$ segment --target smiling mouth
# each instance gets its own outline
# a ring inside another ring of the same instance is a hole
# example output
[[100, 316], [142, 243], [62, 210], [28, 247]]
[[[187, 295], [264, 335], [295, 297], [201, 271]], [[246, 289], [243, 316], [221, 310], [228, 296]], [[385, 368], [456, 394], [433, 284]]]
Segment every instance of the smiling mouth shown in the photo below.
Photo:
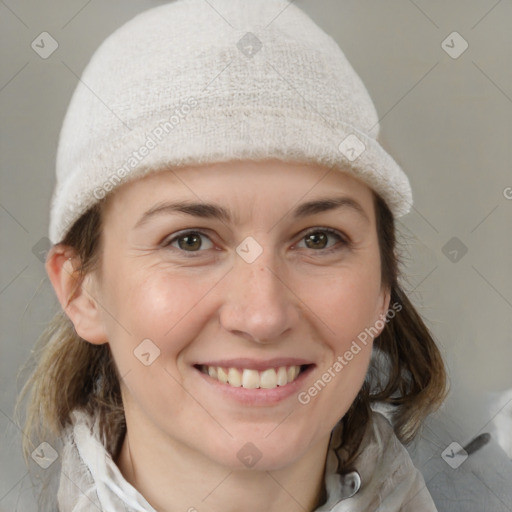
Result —
[[273, 389], [284, 386], [292, 382], [304, 371], [312, 365], [302, 365], [282, 366], [275, 368], [270, 368], [260, 371], [253, 369], [226, 368], [213, 366], [201, 365], [194, 365], [198, 370], [208, 375], [213, 379], [233, 387], [242, 387], [248, 389]]

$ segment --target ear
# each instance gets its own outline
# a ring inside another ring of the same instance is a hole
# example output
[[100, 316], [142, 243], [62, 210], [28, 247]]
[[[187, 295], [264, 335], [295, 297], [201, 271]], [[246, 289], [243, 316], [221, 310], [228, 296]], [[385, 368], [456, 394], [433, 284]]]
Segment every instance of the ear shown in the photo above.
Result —
[[379, 329], [379, 336], [384, 329], [386, 320], [386, 315], [389, 311], [391, 295], [391, 291], [389, 287], [382, 286], [379, 296], [377, 304], [377, 317], [376, 324], [378, 320], [382, 320], [384, 323], [381, 329]]
[[103, 324], [100, 306], [94, 296], [93, 277], [90, 273], [83, 277], [78, 270], [80, 260], [74, 248], [61, 244], [57, 244], [51, 248], [47, 256], [45, 267], [58, 299], [63, 309], [72, 322], [78, 335], [85, 340], [98, 345], [108, 341]]
[[379, 312], [380, 314], [385, 315], [387, 311], [388, 311], [390, 306], [391, 292], [390, 288], [386, 286], [385, 288], [383, 285], [381, 292], [381, 302]]

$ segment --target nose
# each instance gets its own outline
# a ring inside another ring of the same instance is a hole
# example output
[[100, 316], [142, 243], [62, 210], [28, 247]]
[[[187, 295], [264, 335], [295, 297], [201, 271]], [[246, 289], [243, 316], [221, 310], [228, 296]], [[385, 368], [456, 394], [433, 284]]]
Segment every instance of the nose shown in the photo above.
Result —
[[296, 324], [300, 316], [299, 306], [300, 301], [293, 293], [290, 286], [286, 281], [284, 273], [278, 270], [271, 256], [265, 256], [269, 251], [265, 251], [252, 263], [248, 263], [237, 256], [233, 269], [229, 272], [223, 293], [223, 303], [220, 310], [220, 322], [224, 329], [236, 335], [258, 343], [271, 343], [283, 338]]

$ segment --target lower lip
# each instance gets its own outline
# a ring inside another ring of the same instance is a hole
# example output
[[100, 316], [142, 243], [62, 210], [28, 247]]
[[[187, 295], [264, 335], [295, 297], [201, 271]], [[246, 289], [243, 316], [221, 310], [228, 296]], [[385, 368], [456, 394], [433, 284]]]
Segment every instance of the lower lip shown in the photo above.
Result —
[[288, 398], [293, 395], [297, 395], [305, 379], [313, 369], [315, 365], [309, 365], [293, 382], [271, 389], [260, 388], [252, 389], [247, 389], [243, 387], [234, 387], [226, 383], [222, 383], [196, 368], [194, 369], [208, 386], [212, 389], [237, 402], [244, 405], [257, 406], [267, 406], [276, 404]]

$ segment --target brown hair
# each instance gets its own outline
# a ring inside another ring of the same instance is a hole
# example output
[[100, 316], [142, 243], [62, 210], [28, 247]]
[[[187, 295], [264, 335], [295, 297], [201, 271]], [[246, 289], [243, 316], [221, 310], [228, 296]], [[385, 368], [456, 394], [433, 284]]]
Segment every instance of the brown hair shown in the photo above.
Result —
[[[374, 193], [374, 200], [381, 264], [381, 282], [391, 290], [391, 304], [400, 304], [399, 313], [387, 322], [381, 334], [374, 342], [374, 350], [382, 356], [370, 366], [364, 385], [343, 419], [343, 440], [339, 452], [343, 458], [342, 466], [348, 466], [358, 454], [364, 432], [360, 425], [367, 425], [371, 416], [371, 405], [379, 401], [392, 407], [392, 421], [395, 433], [402, 442], [412, 441], [424, 418], [441, 404], [446, 394], [446, 375], [441, 355], [429, 330], [398, 283], [400, 261], [396, 251], [395, 225], [393, 215], [381, 197]], [[104, 437], [108, 451], [115, 460], [119, 452], [126, 428], [118, 374], [108, 344], [96, 345], [84, 341], [77, 334], [72, 323], [64, 312], [59, 311], [37, 343], [36, 368], [22, 390], [18, 404], [23, 396], [28, 395], [28, 400], [23, 447], [26, 458], [38, 441], [60, 435], [65, 427], [71, 423], [71, 412], [76, 408], [100, 414], [100, 431]], [[80, 273], [82, 277], [97, 267], [101, 257], [102, 203], [97, 203], [74, 224], [62, 243], [75, 248], [81, 261]], [[386, 365], [389, 371], [382, 371], [382, 362]]]
[[430, 331], [398, 282], [400, 274], [399, 267], [401, 260], [397, 252], [396, 228], [394, 218], [386, 203], [378, 194], [374, 193], [374, 203], [381, 264], [381, 283], [390, 289], [390, 304], [399, 306], [398, 314], [385, 323], [384, 329], [374, 341], [374, 350], [379, 356], [372, 360], [364, 383], [357, 397], [343, 419], [344, 426], [342, 444], [337, 450], [341, 466], [349, 466], [360, 453], [359, 449], [365, 432], [360, 426], [368, 424], [371, 414], [371, 404], [381, 403], [390, 407], [394, 432], [403, 443], [411, 442], [419, 430], [424, 419], [441, 405], [447, 394], [447, 377], [442, 357]]

